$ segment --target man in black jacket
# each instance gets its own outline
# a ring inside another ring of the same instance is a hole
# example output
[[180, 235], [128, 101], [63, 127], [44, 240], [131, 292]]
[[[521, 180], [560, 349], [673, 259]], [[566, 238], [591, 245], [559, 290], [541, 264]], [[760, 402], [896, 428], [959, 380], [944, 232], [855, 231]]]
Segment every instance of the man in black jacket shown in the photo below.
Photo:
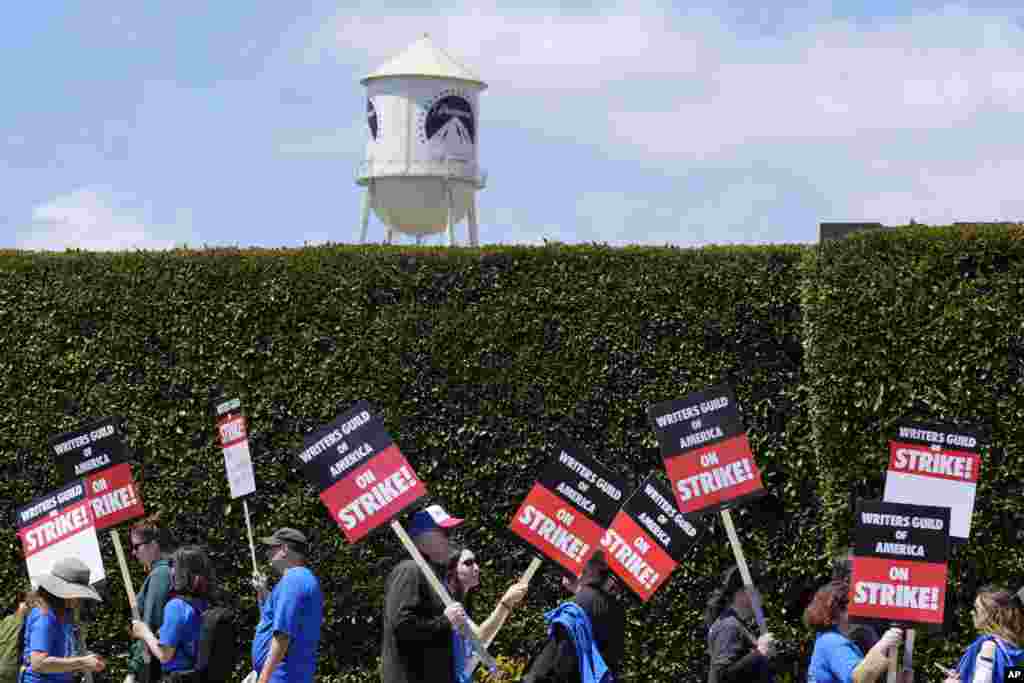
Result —
[[[598, 550], [587, 563], [578, 582], [562, 583], [575, 592], [573, 602], [585, 612], [590, 621], [595, 643], [612, 676], [610, 680], [618, 680], [624, 647], [625, 611], [615, 595], [615, 578], [607, 564], [603, 551]], [[523, 679], [521, 683], [581, 683], [581, 676], [575, 642], [565, 629], [556, 624], [553, 633]]]
[[[387, 578], [383, 618], [381, 683], [454, 683], [453, 651], [453, 628], [460, 628], [466, 623], [466, 614], [461, 604], [454, 604], [446, 609], [431, 589], [419, 566], [410, 558], [397, 565]], [[451, 517], [439, 505], [431, 505], [415, 513], [408, 527], [409, 535], [440, 578], [444, 576], [444, 567], [450, 551], [448, 536], [449, 530], [461, 523], [462, 519]]]

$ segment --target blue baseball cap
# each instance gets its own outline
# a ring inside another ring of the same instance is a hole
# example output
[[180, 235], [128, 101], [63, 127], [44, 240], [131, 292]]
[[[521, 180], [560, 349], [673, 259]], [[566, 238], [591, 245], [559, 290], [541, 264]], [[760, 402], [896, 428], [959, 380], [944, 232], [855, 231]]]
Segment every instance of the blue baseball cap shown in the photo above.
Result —
[[452, 528], [462, 523], [464, 519], [452, 517], [440, 505], [432, 505], [415, 513], [410, 521], [408, 532], [412, 538], [428, 531], [440, 529], [445, 530]]

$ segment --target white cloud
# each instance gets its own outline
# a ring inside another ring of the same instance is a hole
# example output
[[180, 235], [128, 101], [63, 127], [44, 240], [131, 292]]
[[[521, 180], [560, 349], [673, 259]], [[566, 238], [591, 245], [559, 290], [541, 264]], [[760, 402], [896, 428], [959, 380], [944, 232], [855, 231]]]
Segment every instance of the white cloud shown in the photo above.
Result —
[[33, 208], [31, 224], [16, 235], [16, 245], [18, 249], [56, 251], [72, 248], [93, 251], [127, 250], [138, 249], [153, 250], [168, 249], [187, 242], [191, 235], [192, 213], [186, 209], [176, 209], [171, 224], [154, 224], [152, 209], [138, 205], [132, 198], [99, 188], [84, 187], [51, 199]]

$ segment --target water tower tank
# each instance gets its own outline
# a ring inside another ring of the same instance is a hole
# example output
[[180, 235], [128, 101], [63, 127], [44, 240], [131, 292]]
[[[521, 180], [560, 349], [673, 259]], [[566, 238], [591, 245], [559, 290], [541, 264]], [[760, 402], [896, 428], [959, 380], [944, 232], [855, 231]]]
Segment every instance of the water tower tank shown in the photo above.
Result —
[[361, 241], [365, 242], [371, 208], [385, 226], [389, 243], [394, 231], [419, 237], [448, 231], [448, 244], [455, 242], [454, 225], [467, 218], [470, 245], [478, 245], [475, 193], [486, 184], [486, 176], [478, 166], [478, 94], [487, 87], [474, 73], [435, 45], [426, 34], [403, 52], [360, 81], [367, 89], [367, 112], [368, 138], [365, 159], [356, 172], [356, 183], [367, 188], [363, 208]]

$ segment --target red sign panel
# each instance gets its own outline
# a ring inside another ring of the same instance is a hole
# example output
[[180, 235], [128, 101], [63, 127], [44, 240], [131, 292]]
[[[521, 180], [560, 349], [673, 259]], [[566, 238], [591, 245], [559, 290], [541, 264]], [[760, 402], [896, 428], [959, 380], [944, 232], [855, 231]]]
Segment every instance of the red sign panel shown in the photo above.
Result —
[[96, 528], [101, 530], [144, 515], [144, 507], [135, 485], [130, 464], [122, 463], [85, 478], [89, 504], [95, 520]]
[[678, 564], [660, 547], [658, 543], [629, 516], [623, 512], [619, 512], [602, 540], [602, 545], [606, 553], [609, 566], [643, 601], [647, 601], [661, 585]]
[[729, 501], [759, 492], [763, 489], [762, 478], [751, 451], [746, 433], [708, 446], [666, 459], [665, 463], [668, 476], [673, 483], [673, 487], [680, 512], [687, 514], [718, 508]]
[[368, 463], [353, 471], [349, 475], [321, 493], [320, 498], [342, 530], [349, 542], [356, 542], [377, 527], [388, 522], [407, 506], [427, 493], [426, 489], [396, 445], [392, 445]]
[[586, 562], [597, 548], [604, 533], [604, 529], [557, 495], [551, 492], [541, 484], [536, 484], [533, 488], [513, 518], [510, 528], [527, 542], [574, 575], [579, 577]]

